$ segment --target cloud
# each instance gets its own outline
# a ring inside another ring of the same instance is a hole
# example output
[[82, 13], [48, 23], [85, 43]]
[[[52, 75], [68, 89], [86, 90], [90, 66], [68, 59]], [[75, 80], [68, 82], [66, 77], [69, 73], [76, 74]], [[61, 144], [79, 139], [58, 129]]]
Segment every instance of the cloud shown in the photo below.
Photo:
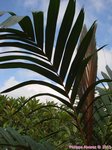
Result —
[[[51, 93], [55, 95], [62, 96], [62, 95], [52, 89], [45, 86], [37, 85], [29, 85], [21, 88], [8, 93], [5, 93], [9, 96], [15, 97], [16, 98], [21, 96], [25, 96], [27, 98], [39, 93]], [[25, 77], [27, 81], [28, 77], [30, 79], [37, 79], [45, 81], [49, 82], [48, 81], [48, 79], [43, 77], [38, 74], [36, 74], [30, 71], [24, 70], [18, 70], [16, 74], [13, 76], [7, 78], [9, 79], [6, 79], [4, 83], [0, 89], [0, 91], [2, 91], [8, 88], [20, 83], [20, 81], [26, 80], [21, 77]], [[106, 72], [105, 66], [108, 64], [111, 69], [112, 67], [112, 50], [106, 49], [99, 51], [98, 54], [98, 75], [101, 79], [102, 78], [101, 73], [101, 71]], [[59, 102], [59, 101], [51, 97], [45, 96], [41, 97], [38, 98], [43, 102], [48, 101], [52, 101], [60, 103]]]
[[112, 68], [112, 50], [105, 49], [98, 52], [98, 76], [101, 77], [103, 77], [101, 75], [101, 71], [105, 72], [106, 73], [107, 72], [105, 68], [106, 64], [107, 65], [111, 68]]
[[23, 3], [24, 7], [25, 7], [31, 10], [36, 9], [43, 11], [45, 11], [46, 12], [48, 7], [49, 1], [50, 0], [24, 0]]
[[2, 86], [1, 91], [6, 89], [7, 88], [15, 85], [19, 83], [20, 82], [16, 81], [15, 77], [14, 76], [10, 77], [7, 81], [6, 83], [5, 81], [3, 88]]
[[106, 9], [107, 6], [104, 4], [108, 4], [108, 2], [105, 3], [105, 0], [98, 0], [96, 1], [94, 0], [89, 1], [91, 2], [91, 6], [94, 7], [97, 12], [101, 12], [102, 10]]
[[39, 79], [45, 80], [46, 78], [43, 76], [35, 72], [25, 69], [19, 69], [16, 74], [17, 77], [18, 75], [19, 79], [26, 79], [24, 80], [30, 79], [28, 80], [32, 79], [36, 79], [34, 78]]
[[35, 0], [25, 0], [24, 3], [24, 5], [27, 7], [31, 7], [36, 5], [34, 4], [38, 4], [40, 0], [39, 1]]
[[[49, 93], [63, 97], [62, 95], [50, 88], [45, 86], [39, 85], [30, 85], [20, 88], [8, 93], [4, 93], [7, 94], [9, 96], [16, 98], [22, 96], [26, 96], [24, 97], [28, 98], [36, 94], [45, 93]], [[14, 76], [11, 77], [7, 80], [3, 83], [5, 84], [0, 88], [0, 91], [2, 91], [15, 85], [19, 84], [19, 80], [18, 82]], [[60, 101], [56, 99], [49, 96], [43, 96], [38, 98], [42, 101], [40, 102], [53, 101], [59, 104], [60, 103], [61, 103]]]
[[87, 3], [89, 3], [89, 7], [94, 8], [96, 12], [97, 10], [98, 13], [102, 12], [101, 13], [105, 13], [107, 12], [103, 12], [102, 11], [110, 9], [109, 8], [112, 4], [112, 0], [106, 0], [108, 1], [102, 0], [87, 0]]

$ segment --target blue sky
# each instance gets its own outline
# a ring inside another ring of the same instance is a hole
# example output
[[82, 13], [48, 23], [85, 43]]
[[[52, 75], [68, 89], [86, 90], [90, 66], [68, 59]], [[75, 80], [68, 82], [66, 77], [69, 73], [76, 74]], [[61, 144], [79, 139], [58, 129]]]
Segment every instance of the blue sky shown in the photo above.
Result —
[[[98, 67], [99, 65], [98, 72], [99, 75], [101, 71], [105, 71], [105, 65], [108, 64], [111, 68], [112, 66], [112, 9], [112, 0], [77, 0], [77, 13], [79, 12], [82, 7], [84, 7], [85, 13], [85, 22], [89, 28], [96, 19], [98, 24], [96, 36], [97, 43], [97, 47], [99, 47], [103, 45], [108, 44], [108, 46], [103, 49], [103, 50], [99, 52], [99, 62]], [[49, 0], [1, 0], [0, 7], [0, 11], [12, 11], [19, 15], [31, 15], [31, 11], [37, 11], [42, 10], [46, 12], [47, 10]], [[0, 70], [0, 91], [6, 88], [25, 80], [37, 78], [41, 78], [45, 80], [47, 80], [45, 78], [41, 77], [38, 75], [36, 77], [36, 74], [29, 71], [16, 69], [14, 70]], [[40, 86], [32, 86], [34, 85], [24, 88], [15, 91], [11, 93], [8, 94], [15, 97], [16, 97], [20, 95], [30, 96], [38, 92], [42, 92], [42, 90], [49, 92], [53, 92], [52, 90], [45, 87], [41, 88]], [[59, 20], [58, 24], [60, 24], [61, 19], [64, 11], [66, 7], [68, 0], [62, 0], [61, 5], [60, 11]]]

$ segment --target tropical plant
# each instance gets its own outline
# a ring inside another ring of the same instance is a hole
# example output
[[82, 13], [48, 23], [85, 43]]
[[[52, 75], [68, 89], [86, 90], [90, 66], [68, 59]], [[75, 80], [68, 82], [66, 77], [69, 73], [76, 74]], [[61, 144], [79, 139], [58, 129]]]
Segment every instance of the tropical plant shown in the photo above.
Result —
[[[95, 120], [100, 126], [99, 131], [100, 129], [100, 137], [103, 137], [99, 139], [102, 139], [102, 144], [104, 143], [106, 144], [110, 144], [112, 141], [112, 121], [111, 123], [112, 119], [112, 83], [110, 82], [109, 82], [105, 84], [102, 84], [102, 86], [96, 88], [99, 94], [99, 95], [96, 100], [94, 104], [94, 114]], [[104, 79], [110, 79], [112, 82], [112, 71], [107, 64], [106, 69], [108, 74], [107, 74], [103, 72], [101, 72], [102, 75]]]
[[[40, 141], [40, 144], [47, 144], [52, 143], [58, 150], [65, 149], [71, 144], [75, 145], [76, 143], [82, 145], [83, 143], [81, 139], [79, 137], [79, 133], [76, 127], [74, 126], [72, 118], [70, 118], [66, 111], [69, 109], [66, 106], [62, 105], [59, 106], [53, 102], [41, 103], [37, 99], [33, 99], [29, 101], [23, 97], [20, 97], [16, 99], [5, 96], [0, 96], [0, 125], [5, 129], [10, 129], [10, 132], [16, 133], [10, 128], [16, 129], [22, 136], [19, 135], [20, 139], [24, 141], [23, 135], [27, 135], [31, 137], [36, 141]], [[108, 106], [107, 104], [108, 100], [108, 96], [112, 96], [107, 94], [112, 94], [108, 92], [106, 90], [106, 94], [105, 95], [104, 93], [104, 89], [100, 88], [103, 92], [103, 95], [101, 92], [100, 95], [94, 103], [94, 132], [97, 136], [98, 142], [95, 143], [99, 145], [99, 139], [101, 145], [104, 145], [104, 143], [107, 145], [111, 143], [111, 126], [112, 122], [111, 115], [111, 102]], [[106, 111], [106, 107], [110, 107], [109, 112], [110, 110], [110, 114]], [[17, 146], [17, 142], [15, 146], [16, 148]], [[4, 133], [3, 135], [7, 137]], [[2, 128], [0, 129], [4, 131]], [[106, 105], [105, 103], [106, 100]], [[15, 135], [16, 136], [17, 132]], [[75, 140], [74, 138], [75, 135]], [[47, 142], [44, 141], [49, 141]], [[14, 142], [13, 145], [14, 147]]]
[[[69, 0], [58, 34], [58, 36], [56, 31], [57, 20], [59, 12], [60, 0], [50, 0], [50, 2], [47, 14], [47, 23], [44, 29], [44, 21], [43, 12], [33, 12], [33, 21], [27, 16], [21, 17], [16, 15], [15, 13], [9, 12], [11, 16], [1, 24], [0, 33], [1, 31], [0, 39], [5, 41], [0, 43], [0, 47], [18, 47], [20, 50], [1, 52], [0, 63], [0, 69], [15, 68], [25, 68], [40, 74], [46, 77], [52, 81], [51, 83], [47, 82], [48, 81], [34, 80], [26, 81], [8, 89], [1, 92], [2, 93], [9, 92], [16, 89], [29, 84], [38, 84], [50, 87], [62, 95], [63, 97], [49, 93], [39, 93], [30, 98], [29, 100], [35, 97], [47, 95], [56, 98], [64, 104], [71, 110], [66, 112], [72, 117], [74, 122], [74, 126], [78, 129], [80, 137], [84, 144], [94, 144], [97, 137], [93, 132], [93, 102], [95, 93], [94, 89], [96, 84], [100, 83], [100, 80], [95, 84], [96, 78], [96, 74], [97, 70], [96, 66], [97, 62], [96, 50], [95, 37], [96, 24], [94, 23], [88, 31], [85, 30], [84, 24], [84, 11], [82, 8], [74, 24], [75, 8], [75, 0]], [[8, 28], [12, 25], [16, 24], [18, 22], [22, 30], [12, 28]], [[79, 102], [77, 106], [78, 107], [74, 106], [78, 95]], [[0, 15], [3, 15], [7, 12], [1, 12]], [[83, 117], [80, 116], [83, 114]]]
[[10, 128], [4, 128], [6, 129], [0, 128], [0, 150], [21, 150], [19, 149], [24, 150], [38, 150], [36, 149], [41, 150], [54, 150], [54, 147], [47, 142], [43, 143], [38, 143], [33, 140], [28, 136], [22, 136], [15, 131], [14, 129]]
[[[68, 108], [64, 105], [60, 105], [60, 106], [53, 102], [42, 103], [38, 100], [37, 99], [33, 99], [29, 101], [25, 98], [24, 97], [20, 97], [16, 99], [10, 97], [4, 96], [0, 96], [0, 123], [1, 127], [6, 128], [12, 128], [19, 132], [22, 136], [27, 135], [31, 137], [36, 141], [44, 144], [45, 144], [47, 140], [48, 144], [52, 143], [58, 150], [65, 149], [70, 143], [74, 144], [76, 143], [80, 143], [81, 145], [81, 140], [79, 137], [79, 133], [76, 127], [74, 126], [72, 118], [69, 116], [67, 112]], [[74, 135], [78, 135], [75, 138], [74, 140]]]

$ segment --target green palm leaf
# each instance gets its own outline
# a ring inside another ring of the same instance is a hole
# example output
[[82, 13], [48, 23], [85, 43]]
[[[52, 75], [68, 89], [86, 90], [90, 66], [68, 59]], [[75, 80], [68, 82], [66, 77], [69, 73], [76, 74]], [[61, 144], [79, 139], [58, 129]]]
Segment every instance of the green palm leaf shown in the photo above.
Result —
[[44, 23], [43, 12], [34, 12], [32, 13], [33, 15], [34, 23], [35, 27], [34, 25], [35, 29], [36, 38], [37, 46], [39, 47], [43, 50], [44, 36]]
[[110, 134], [111, 136], [111, 129], [110, 124], [111, 124], [112, 108], [112, 90], [111, 92], [112, 88], [112, 71], [109, 66], [106, 66], [107, 74], [103, 72], [102, 73], [103, 78], [105, 78], [102, 80], [107, 80], [109, 81], [110, 79], [110, 82], [107, 82], [107, 86], [106, 88], [104, 84], [102, 87], [98, 87], [96, 88], [100, 95], [101, 95], [95, 103], [95, 107], [96, 106], [94, 110], [95, 114], [94, 116], [98, 123], [102, 125], [100, 128], [103, 128], [102, 133], [103, 136], [104, 134], [103, 138], [103, 142], [106, 144], [110, 142], [112, 138], [111, 138]]
[[63, 18], [59, 32], [57, 39], [55, 50], [55, 52], [54, 57], [55, 55], [53, 62], [55, 69], [58, 71], [61, 61], [63, 53], [64, 53], [64, 49], [66, 44], [67, 38], [69, 34], [72, 24], [75, 13], [75, 2], [74, 0], [70, 0], [70, 2], [68, 4], [65, 14]]
[[62, 79], [63, 82], [65, 78], [66, 77], [66, 73], [68, 69], [70, 63], [73, 55], [74, 55], [74, 51], [76, 47], [77, 43], [79, 39], [80, 34], [83, 26], [84, 16], [84, 11], [83, 8], [80, 12], [78, 17], [70, 34], [67, 42], [65, 48], [64, 54], [62, 59], [62, 63], [60, 67], [60, 75]]
[[0, 68], [2, 69], [6, 69], [9, 68], [7, 69], [17, 68], [21, 68], [28, 69], [35, 72], [40, 74], [54, 81], [55, 82], [60, 84], [60, 82], [59, 78], [57, 78], [56, 74], [50, 71], [45, 68], [42, 68], [41, 66], [33, 64], [20, 62], [7, 62], [9, 63], [4, 63], [0, 64]]
[[6, 28], [11, 26], [14, 25], [22, 20], [23, 20], [24, 17], [18, 16], [14, 16], [16, 15], [9, 17], [9, 18], [0, 24], [1, 29], [2, 28]]
[[[0, 40], [6, 40], [0, 43], [0, 47], [5, 47], [6, 50], [9, 47], [16, 47], [20, 50], [8, 51], [8, 50], [0, 53], [1, 56], [0, 61], [0, 68], [3, 69], [22, 68], [31, 70], [44, 76], [52, 81], [54, 81], [50, 83], [42, 81], [27, 81], [1, 92], [3, 93], [11, 91], [23, 86], [34, 83], [35, 84], [39, 84], [47, 86], [53, 89], [66, 97], [68, 101], [56, 95], [49, 93], [43, 93], [39, 96], [46, 95], [59, 99], [63, 103], [67, 105], [68, 107], [74, 111], [74, 118], [75, 122], [84, 138], [85, 135], [81, 128], [80, 124], [80, 120], [79, 120], [77, 115], [76, 110], [73, 106], [76, 98], [81, 80], [85, 69], [93, 53], [85, 58], [86, 52], [87, 52], [96, 27], [95, 22], [91, 27], [79, 45], [80, 35], [83, 28], [84, 16], [84, 11], [82, 8], [74, 24], [75, 8], [75, 0], [69, 0], [65, 13], [58, 32], [56, 32], [58, 28], [57, 26], [58, 20], [59, 10], [60, 4], [60, 0], [50, 0], [47, 16], [47, 22], [44, 30], [44, 23], [43, 12], [32, 12], [33, 17], [33, 21], [28, 16], [24, 16], [21, 20], [15, 13], [9, 12], [11, 16], [4, 22], [0, 24], [4, 27], [5, 25], [7, 29], [0, 28], [1, 35]], [[96, 86], [92, 86], [92, 87], [88, 89], [85, 95], [82, 95], [82, 99], [80, 99], [79, 105], [78, 110], [83, 102], [83, 99], [87, 96], [90, 90]], [[17, 23], [21, 26], [22, 31], [17, 29], [7, 28]], [[17, 18], [14, 23], [10, 18]], [[1, 12], [0, 15], [2, 15], [6, 12]], [[53, 82], [57, 83], [55, 86]], [[62, 88], [59, 88], [59, 84]], [[45, 44], [45, 50], [44, 47], [44, 42]], [[84, 142], [86, 143], [86, 139]]]
[[55, 85], [52, 84], [48, 82], [35, 80], [29, 80], [31, 81], [26, 81], [14, 86], [3, 91], [0, 93], [6, 93], [19, 88], [27, 85], [34, 84], [38, 84], [43, 85], [49, 87], [53, 89], [59, 93], [60, 93], [67, 98], [67, 95], [66, 95], [64, 90]]
[[50, 0], [50, 1], [47, 17], [47, 21], [45, 33], [45, 49], [46, 55], [47, 55], [49, 60], [51, 61], [52, 54], [54, 42], [55, 36], [56, 26], [57, 20], [59, 9], [60, 4], [60, 0], [57, 0], [53, 1], [55, 0]]
[[47, 150], [45, 149], [50, 150], [48, 149], [54, 150], [54, 147], [50, 144], [47, 142], [46, 142], [42, 144], [43, 143], [38, 143], [36, 142], [28, 136], [23, 136], [18, 133], [18, 132], [11, 128], [5, 128], [7, 129], [0, 128], [0, 147], [3, 148], [7, 149], [11, 149], [11, 150], [15, 148], [19, 149], [30, 150], [36, 150], [38, 149], [43, 150]]

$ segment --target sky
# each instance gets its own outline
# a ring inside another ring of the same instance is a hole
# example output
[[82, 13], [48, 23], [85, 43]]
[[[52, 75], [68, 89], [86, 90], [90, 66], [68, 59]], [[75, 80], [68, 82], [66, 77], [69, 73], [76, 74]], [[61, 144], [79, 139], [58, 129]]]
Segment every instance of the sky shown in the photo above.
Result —
[[[102, 71], [106, 72], [105, 67], [108, 64], [111, 69], [112, 65], [112, 9], [112, 0], [77, 0], [76, 6], [77, 10], [76, 15], [77, 15], [82, 7], [84, 7], [85, 15], [85, 22], [88, 28], [89, 28], [96, 19], [97, 23], [97, 30], [96, 35], [97, 47], [100, 47], [106, 44], [108, 44], [104, 49], [99, 52], [98, 53], [98, 76], [102, 77], [101, 76], [101, 71]], [[0, 0], [0, 11], [12, 11], [19, 15], [23, 16], [26, 15], [30, 15], [31, 17], [31, 12], [33, 11], [37, 11], [41, 10], [45, 12], [45, 14], [46, 14], [48, 6], [49, 0]], [[26, 80], [33, 79], [38, 79], [47, 80], [47, 79], [30, 71], [28, 71], [24, 69], [16, 69], [12, 70], [0, 70], [0, 91], [7, 88]], [[37, 93], [45, 92], [52, 93], [50, 92], [57, 94], [52, 89], [44, 87], [33, 85], [32, 85], [16, 90], [7, 94], [7, 95], [15, 97], [15, 98], [19, 96], [24, 96], [29, 97]], [[59, 27], [64, 11], [65, 11], [68, 0], [61, 0], [61, 4], [58, 24]], [[41, 100], [45, 100], [50, 99], [46, 97]], [[0, 18], [0, 23], [2, 19], [4, 18]], [[2, 49], [0, 48], [0, 50], [4, 50]]]

